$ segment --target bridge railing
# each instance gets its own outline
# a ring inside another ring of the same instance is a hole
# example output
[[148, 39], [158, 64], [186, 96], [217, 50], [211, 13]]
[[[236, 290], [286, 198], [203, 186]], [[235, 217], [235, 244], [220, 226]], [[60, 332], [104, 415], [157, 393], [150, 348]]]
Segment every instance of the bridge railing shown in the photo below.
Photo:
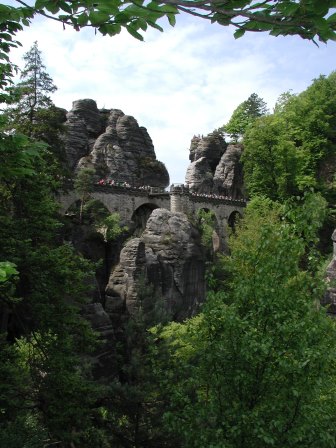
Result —
[[141, 186], [137, 186], [131, 185], [126, 182], [119, 182], [100, 180], [95, 185], [95, 191], [113, 192], [117, 193], [156, 196], [177, 194], [188, 198], [194, 202], [205, 202], [232, 204], [245, 207], [248, 201], [244, 198], [239, 198], [212, 193], [199, 193], [191, 192], [187, 186], [183, 184], [172, 184], [168, 193], [163, 187]]

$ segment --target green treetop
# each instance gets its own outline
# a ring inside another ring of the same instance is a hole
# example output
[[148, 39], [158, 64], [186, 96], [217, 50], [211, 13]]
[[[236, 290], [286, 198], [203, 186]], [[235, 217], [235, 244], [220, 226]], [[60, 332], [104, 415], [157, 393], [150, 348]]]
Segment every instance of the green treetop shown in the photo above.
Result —
[[314, 81], [312, 85], [305, 91], [298, 95], [285, 94], [281, 96], [275, 108], [274, 114], [263, 116], [251, 124], [246, 130], [244, 137], [244, 152], [243, 157], [245, 180], [250, 196], [263, 195], [276, 200], [283, 200], [293, 195], [300, 195], [306, 190], [312, 188], [320, 190], [330, 202], [334, 202], [335, 198], [334, 173], [336, 145], [336, 108], [335, 104], [336, 92], [336, 73], [332, 72], [329, 77], [322, 76]]
[[[57, 1], [49, 0], [34, 0], [29, 4], [22, 0], [15, 0], [13, 5], [0, 4], [0, 31], [1, 35], [0, 54], [1, 63], [0, 70], [0, 87], [6, 87], [10, 83], [13, 72], [13, 67], [10, 63], [9, 55], [10, 49], [20, 44], [15, 38], [16, 33], [22, 29], [23, 25], [29, 26], [30, 22], [35, 16], [40, 15], [73, 27], [78, 30], [84, 27], [91, 27], [104, 35], [114, 36], [124, 28], [133, 36], [138, 39], [143, 40], [142, 32], [150, 26], [162, 31], [162, 27], [157, 22], [163, 17], [167, 17], [171, 25], [175, 24], [177, 14], [185, 13], [225, 26], [232, 25], [235, 29], [234, 37], [239, 38], [247, 31], [260, 32], [268, 32], [272, 35], [297, 35], [305, 39], [313, 40], [317, 39], [323, 42], [336, 39], [336, 15], [332, 9], [335, 5], [334, 0], [312, 0], [308, 1], [286, 0], [266, 0], [261, 2], [257, 0], [167, 0], [146, 2], [142, 0], [99, 0], [95, 2], [84, 0], [61, 0]], [[2, 94], [0, 100], [6, 100], [6, 95]]]
[[238, 141], [238, 139], [242, 137], [246, 130], [249, 124], [251, 124], [255, 119], [260, 117], [266, 114], [268, 110], [267, 105], [256, 93], [250, 95], [248, 99], [241, 103], [234, 111], [228, 123], [221, 127], [219, 130], [229, 135], [233, 141]]
[[19, 99], [15, 107], [16, 121], [23, 122], [28, 120], [32, 125], [35, 121], [37, 112], [42, 109], [50, 108], [53, 104], [53, 103], [49, 95], [57, 90], [50, 75], [46, 72], [46, 68], [42, 61], [41, 51], [39, 50], [37, 40], [35, 42], [28, 52], [24, 56], [25, 65], [20, 76], [21, 80], [16, 86], [15, 90], [18, 95]]

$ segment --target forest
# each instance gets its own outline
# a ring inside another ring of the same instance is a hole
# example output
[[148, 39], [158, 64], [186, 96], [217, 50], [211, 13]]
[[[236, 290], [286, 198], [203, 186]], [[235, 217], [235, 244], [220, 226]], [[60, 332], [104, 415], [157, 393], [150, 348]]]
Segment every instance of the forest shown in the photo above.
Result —
[[[36, 14], [49, 15], [63, 9], [69, 16], [57, 18], [80, 28], [89, 22], [103, 34], [117, 34], [118, 24], [137, 36], [143, 20], [153, 27], [163, 14], [173, 22], [176, 11], [188, 7], [188, 2], [151, 2], [154, 13], [134, 2], [135, 11], [120, 16], [121, 1], [109, 13], [105, 2], [98, 3], [101, 8], [84, 11], [81, 2], [37, 2], [35, 8], [1, 6], [1, 55], [0, 185], [0, 448], [170, 448], [224, 448], [309, 447], [334, 448], [336, 444], [336, 327], [329, 307], [321, 305], [334, 285], [326, 281], [326, 272], [332, 256], [331, 236], [336, 226], [335, 205], [336, 177], [336, 72], [319, 77], [302, 93], [283, 92], [272, 112], [255, 92], [233, 111], [230, 120], [214, 132], [229, 141], [243, 145], [242, 163], [248, 204], [244, 215], [230, 235], [228, 252], [215, 254], [211, 246], [212, 220], [203, 215], [198, 227], [207, 256], [207, 299], [198, 314], [181, 322], [172, 319], [161, 297], [155, 295], [150, 282], [143, 282], [134, 314], [123, 322], [117, 336], [109, 347], [113, 374], [107, 382], [94, 368], [95, 355], [107, 343], [91, 326], [83, 311], [92, 298], [92, 287], [99, 263], [84, 256], [68, 240], [69, 225], [59, 213], [56, 192], [67, 189], [71, 175], [65, 162], [61, 111], [51, 102], [50, 95], [57, 88], [45, 68], [37, 43], [26, 53], [19, 83], [13, 83], [14, 66], [10, 61], [10, 49], [16, 46], [15, 33]], [[255, 2], [241, 1], [237, 13], [228, 0], [226, 19], [221, 5], [214, 18], [225, 26], [246, 8], [244, 23], [235, 27], [240, 33], [254, 31], [296, 34], [309, 39], [330, 40], [335, 32], [336, 15], [325, 17], [333, 2], [305, 2], [310, 14], [303, 18], [300, 4], [290, 1], [275, 2], [283, 8], [274, 12], [272, 2], [260, 2], [261, 13], [254, 17]], [[84, 169], [81, 175], [71, 179], [82, 199], [76, 218], [81, 225], [84, 219], [105, 228], [105, 239], [111, 248], [129, 230], [121, 227], [118, 215], [108, 215], [87, 200], [92, 174]], [[109, 14], [118, 17], [114, 24]], [[207, 2], [198, 2], [207, 10]]]

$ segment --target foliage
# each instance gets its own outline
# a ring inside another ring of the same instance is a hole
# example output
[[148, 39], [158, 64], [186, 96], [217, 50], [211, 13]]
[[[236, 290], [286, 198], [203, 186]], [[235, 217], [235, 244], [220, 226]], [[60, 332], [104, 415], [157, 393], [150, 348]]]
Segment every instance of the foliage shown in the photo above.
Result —
[[18, 272], [16, 269], [16, 265], [13, 263], [6, 261], [8, 262], [0, 262], [0, 283], [3, 283], [7, 281], [12, 277], [18, 274]]
[[229, 135], [235, 142], [242, 137], [246, 130], [248, 126], [254, 122], [258, 118], [262, 116], [267, 114], [267, 104], [256, 94], [254, 93], [249, 96], [249, 98], [240, 104], [234, 111], [228, 123], [222, 126], [219, 130]]
[[[335, 434], [333, 422], [335, 413], [335, 325], [317, 305], [325, 289], [321, 278], [301, 269], [301, 259], [305, 252], [305, 240], [297, 234], [298, 227], [279, 216], [278, 205], [263, 200], [263, 210], [260, 214], [260, 203], [249, 208], [237, 234], [231, 241], [231, 255], [226, 261], [231, 274], [230, 283], [225, 290], [210, 296], [202, 314], [182, 324], [169, 324], [161, 335], [168, 345], [170, 356], [162, 368], [163, 388], [169, 388], [172, 403], [165, 416], [169, 431], [177, 433], [182, 439], [182, 446], [195, 448], [207, 446], [231, 448], [241, 446], [248, 448], [273, 447], [334, 446]], [[299, 223], [299, 216], [295, 224], [305, 229], [307, 223]]]
[[161, 393], [159, 386], [160, 379], [153, 367], [152, 358], [160, 359], [165, 357], [165, 353], [156, 349], [155, 338], [147, 329], [155, 324], [160, 326], [168, 321], [169, 317], [162, 299], [154, 290], [152, 285], [148, 284], [144, 278], [138, 278], [137, 299], [128, 321], [124, 325], [124, 333], [117, 346], [117, 351], [119, 370], [118, 378], [110, 385], [108, 398], [105, 402], [105, 424], [110, 437], [110, 445], [117, 448], [138, 447], [177, 447], [165, 432], [162, 423], [162, 417], [167, 399], [166, 393]]
[[66, 120], [65, 111], [54, 106], [49, 96], [56, 88], [47, 72], [42, 62], [42, 58], [41, 53], [38, 49], [37, 42], [35, 42], [32, 48], [25, 54], [24, 59], [26, 63], [24, 68], [21, 72], [21, 81], [11, 88], [10, 104], [6, 109], [3, 119], [7, 120], [6, 128], [9, 133], [21, 133], [30, 137], [48, 144], [49, 150], [48, 162], [53, 168], [55, 178], [69, 177], [69, 173], [66, 167], [66, 159], [63, 140], [60, 135], [63, 128], [62, 123]]
[[[79, 442], [80, 446], [91, 446], [86, 432], [91, 430], [99, 390], [90, 379], [90, 365], [85, 361], [95, 345], [95, 336], [80, 314], [81, 304], [86, 302], [88, 291], [88, 279], [92, 274], [92, 265], [76, 254], [70, 245], [60, 244], [59, 232], [61, 227], [57, 215], [58, 206], [53, 197], [52, 190], [54, 183], [48, 162], [48, 153], [44, 145], [33, 142], [27, 137], [17, 134], [9, 135], [2, 131], [0, 135], [1, 164], [0, 175], [0, 224], [2, 231], [0, 237], [0, 260], [7, 260], [1, 263], [2, 281], [0, 286], [1, 340], [1, 353], [0, 374], [1, 382], [0, 395], [1, 421], [0, 426], [1, 442], [6, 446], [44, 447], [48, 438], [51, 442]], [[7, 394], [7, 388], [14, 388]]]
[[209, 253], [213, 251], [213, 232], [215, 231], [216, 223], [216, 216], [214, 212], [204, 209], [200, 209], [197, 213], [198, 223], [198, 227], [201, 233], [201, 240], [204, 247], [208, 249]]
[[84, 168], [79, 170], [75, 179], [74, 186], [75, 189], [80, 196], [80, 223], [82, 223], [83, 212], [84, 204], [88, 201], [89, 197], [89, 193], [93, 191], [94, 184], [95, 170], [92, 168]]
[[128, 230], [127, 226], [122, 226], [120, 222], [120, 215], [117, 213], [112, 213], [107, 216], [102, 223], [102, 224], [104, 228], [105, 240], [108, 241], [112, 241], [116, 239], [121, 235]]
[[11, 114], [15, 116], [15, 123], [23, 126], [28, 123], [28, 134], [31, 135], [36, 118], [37, 111], [51, 107], [53, 104], [49, 95], [57, 90], [57, 89], [48, 73], [44, 70], [47, 68], [43, 65], [41, 53], [38, 48], [37, 40], [31, 48], [23, 57], [25, 64], [24, 68], [21, 72], [20, 76], [21, 80], [15, 87], [12, 93], [17, 99], [15, 107], [11, 110]]
[[9, 91], [15, 67], [11, 63], [9, 57], [10, 50], [21, 44], [15, 38], [17, 32], [23, 30], [23, 25], [28, 26], [33, 18], [38, 15], [55, 20], [79, 30], [84, 27], [91, 27], [104, 35], [115, 36], [124, 28], [135, 38], [143, 40], [142, 31], [146, 31], [149, 26], [162, 31], [162, 27], [157, 23], [162, 17], [166, 17], [171, 25], [175, 25], [177, 15], [181, 12], [202, 18], [223, 26], [232, 26], [236, 28], [234, 35], [236, 39], [240, 37], [247, 31], [258, 32], [268, 32], [272, 35], [297, 35], [305, 39], [313, 40], [318, 39], [323, 42], [336, 39], [336, 17], [333, 11], [334, 4], [333, 0], [313, 0], [301, 2], [294, 0], [280, 0], [276, 2], [269, 0], [261, 2], [254, 0], [231, 0], [224, 3], [218, 2], [214, 3], [207, 0], [202, 0], [195, 2], [188, 0], [165, 0], [161, 1], [153, 0], [147, 3], [142, 0], [135, 1], [129, 0], [124, 1], [120, 0], [101, 0], [95, 3], [88, 3], [83, 0], [70, 1], [66, 0], [55, 2], [51, 0], [36, 0], [31, 6], [20, 0], [16, 0], [19, 6], [0, 4], [0, 30], [1, 36], [0, 51], [0, 89], [4, 89], [0, 95], [0, 102], [11, 102]]
[[336, 88], [336, 72], [327, 77], [322, 76], [314, 81], [308, 89], [297, 96], [291, 95], [281, 98], [283, 104], [278, 103], [274, 114], [261, 117], [248, 127], [244, 139], [244, 150], [243, 159], [246, 185], [250, 196], [264, 195], [274, 200], [282, 200], [292, 196], [301, 195], [303, 191], [312, 188], [322, 192], [329, 202], [334, 202], [335, 191], [333, 182], [336, 148], [336, 110], [335, 106]]

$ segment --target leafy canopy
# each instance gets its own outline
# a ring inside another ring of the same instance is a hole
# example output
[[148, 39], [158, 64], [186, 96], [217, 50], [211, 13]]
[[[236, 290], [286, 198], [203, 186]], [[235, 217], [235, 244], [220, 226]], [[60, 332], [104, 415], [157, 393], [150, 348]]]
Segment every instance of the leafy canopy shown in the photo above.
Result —
[[[84, 27], [91, 27], [103, 35], [113, 36], [119, 33], [123, 27], [135, 38], [143, 40], [142, 32], [147, 30], [148, 26], [163, 30], [157, 21], [166, 16], [171, 26], [175, 26], [177, 13], [186, 13], [225, 26], [231, 25], [236, 29], [234, 36], [239, 39], [246, 31], [259, 32], [268, 32], [272, 35], [297, 35], [305, 39], [324, 42], [336, 39], [336, 13], [332, 13], [335, 6], [335, 0], [311, 0], [307, 1], [287, 0], [266, 0], [261, 2], [257, 0], [165, 0], [161, 1], [155, 0], [148, 1], [140, 0], [100, 0], [93, 2], [89, 0], [34, 0], [28, 3], [22, 0], [15, 0], [14, 5], [0, 4], [0, 33], [1, 37], [0, 50], [0, 88], [10, 83], [15, 67], [10, 63], [9, 56], [10, 50], [21, 44], [15, 39], [15, 34], [29, 24], [34, 17], [40, 15], [73, 27], [78, 30]], [[3, 94], [0, 101], [6, 98]]]
[[[181, 437], [183, 448], [202, 448], [206, 446], [217, 448], [251, 448], [282, 447], [295, 448], [313, 446], [334, 447], [335, 431], [332, 423], [335, 413], [334, 367], [335, 363], [335, 325], [317, 305], [324, 291], [323, 281], [315, 274], [301, 268], [307, 242], [312, 240], [323, 219], [310, 220], [310, 215], [304, 206], [292, 221], [287, 219], [281, 206], [267, 199], [259, 199], [251, 202], [238, 232], [231, 242], [231, 256], [226, 260], [231, 279], [224, 290], [210, 296], [201, 314], [182, 324], [173, 323], [157, 334], [167, 342], [170, 356], [162, 367], [162, 386], [170, 392], [171, 402], [165, 415], [168, 431]], [[315, 206], [317, 215], [323, 216], [325, 204], [318, 195], [311, 195], [306, 199]]]
[[283, 94], [272, 115], [263, 116], [251, 124], [246, 130], [244, 137], [244, 152], [243, 157], [245, 180], [250, 196], [263, 195], [275, 200], [283, 200], [294, 195], [300, 195], [308, 189], [313, 188], [322, 192], [329, 202], [333, 203], [335, 199], [335, 182], [333, 169], [336, 151], [336, 102], [336, 73], [332, 72], [328, 77], [320, 76], [307, 90], [298, 95]]

